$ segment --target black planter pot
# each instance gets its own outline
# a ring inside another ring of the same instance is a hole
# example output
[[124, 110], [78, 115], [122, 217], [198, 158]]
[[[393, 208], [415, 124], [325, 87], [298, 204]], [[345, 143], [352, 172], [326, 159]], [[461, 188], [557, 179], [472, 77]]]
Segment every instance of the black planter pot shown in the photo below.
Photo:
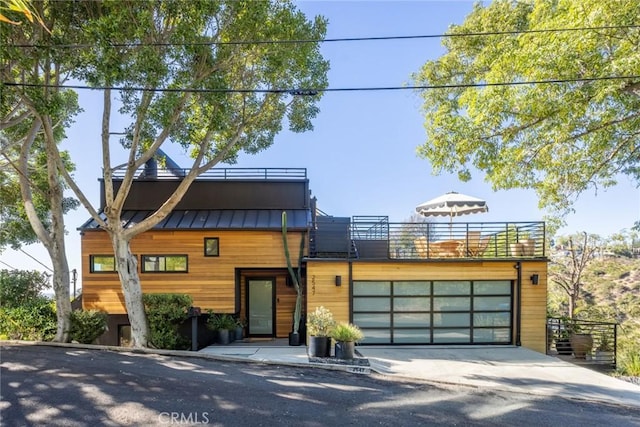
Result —
[[311, 336], [309, 339], [309, 343], [307, 351], [309, 357], [330, 357], [330, 337]]
[[244, 329], [242, 326], [238, 326], [234, 331], [235, 340], [238, 341], [240, 341], [244, 339]]
[[353, 359], [355, 355], [355, 343], [351, 341], [347, 342], [348, 341], [337, 341], [335, 345], [335, 357], [338, 359]]
[[301, 345], [300, 334], [297, 332], [290, 332], [289, 335], [289, 346], [299, 346]]
[[222, 329], [217, 331], [217, 339], [218, 343], [224, 345], [228, 345], [230, 342], [230, 337], [229, 330], [225, 329]]

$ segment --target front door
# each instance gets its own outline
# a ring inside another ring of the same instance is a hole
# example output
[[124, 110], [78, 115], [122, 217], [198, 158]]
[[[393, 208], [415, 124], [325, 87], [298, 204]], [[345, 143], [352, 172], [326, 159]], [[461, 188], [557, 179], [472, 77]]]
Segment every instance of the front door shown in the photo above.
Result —
[[271, 278], [263, 279], [247, 278], [247, 302], [248, 324], [248, 334], [251, 336], [274, 336], [274, 310], [275, 288], [275, 279]]

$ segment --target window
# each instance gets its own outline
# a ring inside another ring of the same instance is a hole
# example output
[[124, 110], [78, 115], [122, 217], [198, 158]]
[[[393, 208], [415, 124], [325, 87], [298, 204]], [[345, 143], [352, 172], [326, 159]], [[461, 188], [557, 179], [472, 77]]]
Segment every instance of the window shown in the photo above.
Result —
[[187, 272], [188, 260], [187, 255], [142, 255], [142, 272]]
[[114, 272], [116, 271], [115, 262], [115, 257], [112, 255], [90, 255], [90, 273]]
[[215, 237], [206, 237], [208, 238], [204, 238], [204, 255], [210, 257], [219, 256], [219, 238]]

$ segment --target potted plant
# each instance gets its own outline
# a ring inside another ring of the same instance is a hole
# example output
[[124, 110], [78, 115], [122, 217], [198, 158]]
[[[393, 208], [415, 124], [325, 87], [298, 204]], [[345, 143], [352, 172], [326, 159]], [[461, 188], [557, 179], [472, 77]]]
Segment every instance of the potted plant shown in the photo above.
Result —
[[207, 327], [212, 330], [216, 332], [216, 339], [219, 344], [225, 345], [231, 343], [230, 335], [230, 331], [235, 329], [236, 324], [234, 319], [231, 315], [227, 314], [218, 314], [218, 315], [211, 313], [209, 318], [207, 321]]
[[355, 343], [363, 339], [364, 335], [360, 329], [355, 325], [348, 323], [341, 323], [336, 325], [331, 332], [331, 337], [336, 341], [335, 348], [335, 357], [339, 359], [353, 359], [355, 351]]
[[608, 332], [604, 331], [601, 335], [596, 350], [595, 357], [595, 361], [601, 363], [613, 363], [614, 359], [614, 344]]
[[525, 256], [534, 256], [535, 252], [536, 240], [530, 237], [529, 233], [523, 233], [522, 238], [521, 236], [520, 242], [522, 245], [522, 255]]
[[570, 341], [574, 356], [577, 359], [586, 359], [586, 355], [591, 353], [593, 346], [593, 338], [591, 333], [584, 332], [578, 327], [575, 324], [570, 336]]
[[243, 318], [237, 317], [235, 320], [235, 324], [234, 337], [236, 341], [240, 341], [244, 339], [244, 328], [246, 325], [246, 320]]
[[309, 313], [307, 320], [307, 330], [310, 336], [309, 338], [308, 353], [309, 357], [330, 357], [330, 335], [335, 325], [332, 313], [325, 307], [321, 306], [316, 308], [313, 312]]

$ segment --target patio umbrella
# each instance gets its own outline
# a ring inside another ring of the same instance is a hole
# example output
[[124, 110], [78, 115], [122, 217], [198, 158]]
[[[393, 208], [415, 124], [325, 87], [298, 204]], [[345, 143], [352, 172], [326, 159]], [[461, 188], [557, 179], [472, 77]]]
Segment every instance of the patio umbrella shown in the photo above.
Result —
[[458, 216], [477, 213], [488, 212], [488, 207], [485, 200], [455, 192], [450, 192], [443, 195], [423, 203], [416, 207], [416, 211], [423, 216], [446, 216], [450, 217], [450, 223], [454, 217]]

